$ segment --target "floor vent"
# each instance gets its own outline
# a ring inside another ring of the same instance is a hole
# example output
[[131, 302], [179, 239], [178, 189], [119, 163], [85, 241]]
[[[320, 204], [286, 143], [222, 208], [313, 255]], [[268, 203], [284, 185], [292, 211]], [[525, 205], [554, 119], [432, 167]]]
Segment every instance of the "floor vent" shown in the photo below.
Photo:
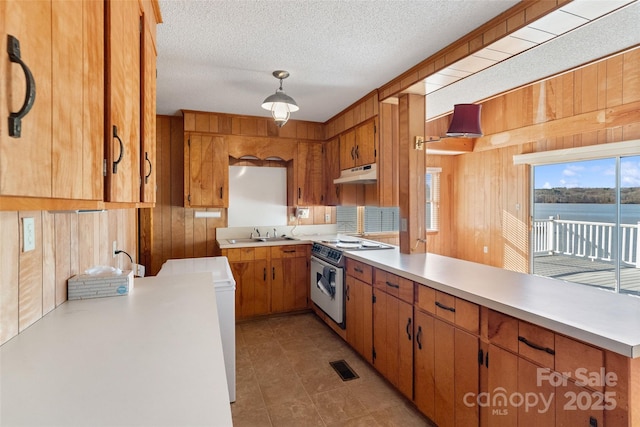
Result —
[[359, 377], [352, 369], [345, 360], [335, 361], [329, 363], [333, 368], [336, 371], [343, 381], [347, 381], [359, 378]]

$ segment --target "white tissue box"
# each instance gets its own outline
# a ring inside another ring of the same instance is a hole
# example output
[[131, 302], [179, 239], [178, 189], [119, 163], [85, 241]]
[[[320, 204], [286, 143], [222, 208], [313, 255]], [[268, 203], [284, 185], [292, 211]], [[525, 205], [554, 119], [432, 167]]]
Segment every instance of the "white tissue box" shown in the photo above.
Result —
[[72, 300], [127, 295], [133, 288], [133, 272], [130, 270], [126, 270], [119, 274], [110, 272], [91, 275], [87, 274], [76, 275], [67, 280], [68, 300]]

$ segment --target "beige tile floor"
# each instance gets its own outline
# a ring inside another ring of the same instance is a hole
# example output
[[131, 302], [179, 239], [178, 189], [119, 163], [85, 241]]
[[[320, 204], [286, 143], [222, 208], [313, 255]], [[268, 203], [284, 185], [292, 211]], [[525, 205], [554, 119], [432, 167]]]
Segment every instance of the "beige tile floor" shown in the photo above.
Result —
[[[380, 426], [433, 426], [413, 406], [364, 361], [339, 337], [313, 314], [307, 313], [238, 323], [236, 330], [237, 342], [237, 400], [232, 405], [234, 427], [267, 427]], [[345, 359], [360, 378], [343, 382], [328, 362], [341, 359]]]

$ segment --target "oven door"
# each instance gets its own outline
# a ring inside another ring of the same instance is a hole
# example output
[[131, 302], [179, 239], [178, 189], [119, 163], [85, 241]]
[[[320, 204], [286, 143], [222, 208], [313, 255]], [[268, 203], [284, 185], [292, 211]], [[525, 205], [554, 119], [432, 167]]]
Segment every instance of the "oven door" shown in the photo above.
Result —
[[310, 294], [313, 302], [339, 325], [344, 329], [344, 313], [345, 309], [344, 300], [344, 273], [343, 268], [335, 266], [317, 258], [312, 256], [310, 261]]

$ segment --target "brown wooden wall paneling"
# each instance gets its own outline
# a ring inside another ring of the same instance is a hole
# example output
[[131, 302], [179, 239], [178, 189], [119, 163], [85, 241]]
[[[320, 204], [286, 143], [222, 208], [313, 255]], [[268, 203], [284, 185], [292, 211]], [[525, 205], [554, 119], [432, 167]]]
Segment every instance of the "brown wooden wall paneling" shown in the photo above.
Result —
[[[474, 152], [457, 156], [427, 156], [429, 166], [442, 166], [444, 175], [451, 174], [454, 183], [452, 189], [440, 188], [443, 195], [452, 194], [448, 204], [444, 200], [440, 210], [451, 209], [451, 215], [442, 215], [441, 220], [451, 216], [454, 222], [452, 234], [442, 233], [429, 236], [429, 251], [518, 271], [528, 272], [529, 219], [530, 199], [530, 168], [525, 165], [513, 166], [513, 155], [629, 140], [640, 139], [640, 117], [637, 113], [640, 108], [640, 49], [636, 48], [575, 70], [490, 99], [483, 103], [482, 125], [485, 136], [477, 140]], [[426, 124], [427, 134], [440, 131], [448, 125], [449, 117], [442, 117]], [[505, 144], [497, 144], [491, 141], [497, 135]], [[488, 246], [488, 253], [484, 254], [484, 246]], [[446, 163], [450, 158], [454, 164]]]
[[[0, 345], [32, 324], [67, 299], [66, 284], [67, 279], [95, 265], [110, 265], [130, 269], [130, 262], [124, 254], [112, 259], [111, 242], [117, 239], [119, 248], [135, 257], [137, 242], [137, 213], [135, 209], [121, 209], [87, 214], [67, 213], [53, 213], [46, 211], [8, 211], [0, 213], [0, 259], [2, 264], [0, 270]], [[26, 217], [34, 218], [36, 229], [36, 247], [34, 251], [22, 252], [22, 219]]]

